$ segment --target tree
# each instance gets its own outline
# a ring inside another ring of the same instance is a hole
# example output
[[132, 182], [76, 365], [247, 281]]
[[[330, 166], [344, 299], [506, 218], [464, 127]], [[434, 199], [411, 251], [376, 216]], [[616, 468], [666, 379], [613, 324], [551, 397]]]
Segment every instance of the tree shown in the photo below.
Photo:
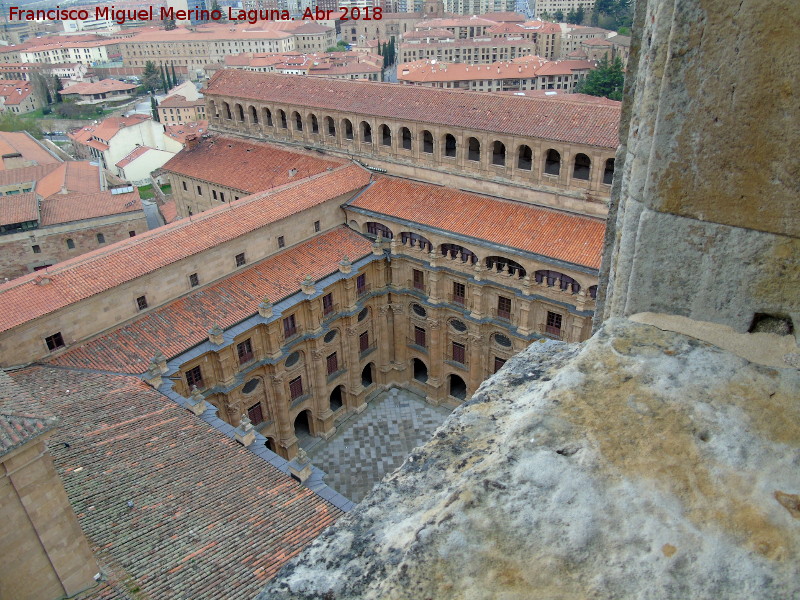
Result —
[[560, 23], [564, 21], [564, 15], [563, 11], [559, 10], [554, 13], [553, 17], [555, 21]]
[[160, 68], [160, 72], [161, 86], [164, 90], [165, 93], [167, 93], [169, 89], [169, 85], [168, 81], [163, 64], [161, 64]]
[[160, 122], [160, 118], [158, 110], [158, 103], [154, 95], [150, 97], [152, 117], [155, 122]]
[[146, 90], [151, 93], [155, 91], [159, 86], [161, 79], [158, 69], [153, 61], [147, 61], [142, 76], [142, 83]]
[[225, 12], [220, 7], [219, 0], [213, 0], [212, 6], [211, 9], [212, 11], [216, 10], [220, 12], [221, 16], [221, 17], [218, 22], [222, 22], [227, 21], [227, 16]]
[[598, 62], [597, 67], [589, 72], [587, 76], [577, 84], [575, 92], [589, 95], [606, 97], [613, 100], [621, 100], [624, 81], [624, 74], [622, 68], [622, 60], [618, 57], [611, 62], [605, 57]]
[[162, 22], [164, 30], [169, 31], [176, 29], [177, 27], [175, 19], [164, 19]]
[[565, 18], [566, 22], [572, 24], [578, 24], [579, 22], [577, 19], [577, 15], [576, 11], [572, 10], [570, 10], [567, 14]]
[[178, 85], [178, 77], [177, 79], [174, 63], [172, 63], [171, 66], [172, 75], [173, 87], [177, 85]]
[[58, 76], [54, 74], [53, 77], [53, 86], [55, 103], [61, 103], [63, 99], [60, 93], [64, 88], [61, 80]]
[[585, 10], [583, 6], [579, 6], [577, 10], [575, 11], [576, 13], [576, 23], [579, 24], [583, 23], [585, 18]]

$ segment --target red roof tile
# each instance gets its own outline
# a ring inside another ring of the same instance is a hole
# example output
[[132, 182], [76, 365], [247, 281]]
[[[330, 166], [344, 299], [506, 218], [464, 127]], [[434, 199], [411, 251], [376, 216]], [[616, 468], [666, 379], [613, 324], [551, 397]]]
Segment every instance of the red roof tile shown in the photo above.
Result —
[[[11, 154], [21, 154], [24, 159], [29, 161], [33, 164], [43, 165], [48, 164], [60, 164], [62, 161], [54, 156], [44, 148], [34, 139], [28, 134], [24, 132], [0, 132], [0, 156], [5, 156]], [[5, 165], [0, 160], [0, 170], [6, 169]]]
[[23, 100], [27, 99], [33, 91], [30, 82], [25, 81], [4, 80], [0, 82], [0, 95], [3, 99], [3, 104], [11, 106], [20, 104]]
[[74, 94], [83, 95], [98, 94], [115, 91], [130, 91], [135, 89], [136, 85], [124, 83], [114, 79], [106, 79], [94, 83], [88, 82], [82, 82], [74, 84], [59, 92], [62, 95], [70, 95]]
[[85, 193], [81, 192], [64, 194], [56, 194], [44, 200], [41, 207], [41, 226], [47, 226], [87, 219], [139, 211], [143, 210], [138, 191], [134, 188], [133, 192], [113, 195], [111, 191], [104, 191], [93, 193]]
[[[101, 140], [109, 141], [123, 128], [137, 125], [149, 119], [149, 115], [141, 114], [134, 114], [127, 117], [109, 117], [97, 125], [86, 126], [69, 134], [69, 137], [81, 143], [93, 145], [88, 141], [95, 137]], [[107, 145], [103, 143], [101, 149], [108, 149]]]
[[205, 102], [203, 98], [199, 98], [195, 100], [188, 100], [185, 96], [178, 94], [169, 96], [161, 101], [158, 106], [167, 108], [172, 107], [187, 107], [204, 106]]
[[531, 205], [474, 194], [428, 184], [416, 183], [389, 177], [381, 177], [349, 204], [351, 206], [480, 239], [587, 267], [599, 269], [605, 231], [605, 221], [571, 214]]
[[52, 435], [50, 453], [81, 527], [107, 573], [109, 582], [81, 597], [215, 600], [248, 600], [255, 597], [264, 584], [284, 564], [342, 515], [341, 511], [208, 424], [134, 377], [106, 375], [45, 367], [36, 367], [13, 373], [14, 381], [28, 390], [59, 418], [59, 426]]
[[[274, 190], [257, 194], [204, 212], [191, 220], [185, 219], [51, 266], [45, 271], [50, 283], [41, 286], [35, 281], [43, 272], [29, 274], [0, 285], [0, 331], [7, 330], [129, 281], [167, 265], [252, 231], [328, 200], [363, 187], [369, 180], [369, 173], [356, 165], [345, 165], [330, 172]], [[240, 205], [244, 210], [235, 210]]]
[[[301, 151], [293, 151], [271, 144], [246, 141], [220, 136], [198, 140], [197, 145], [191, 148], [186, 147], [173, 157], [163, 166], [162, 170], [251, 193], [268, 189], [321, 173], [346, 163], [342, 159], [322, 158], [317, 154]], [[294, 175], [289, 174], [294, 169]]]
[[30, 395], [27, 391], [17, 384], [4, 372], [0, 369], [0, 456], [5, 454], [21, 446], [41, 434], [51, 429], [56, 425], [57, 419]]
[[38, 220], [39, 216], [38, 201], [34, 192], [12, 195], [0, 196], [0, 225], [6, 225]]
[[67, 161], [37, 181], [36, 192], [44, 199], [65, 189], [70, 192], [94, 193], [101, 191], [100, 180], [100, 167], [85, 161]]
[[138, 146], [122, 159], [116, 163], [117, 167], [123, 168], [131, 163], [154, 148], [147, 146]]
[[545, 98], [531, 98], [403, 85], [250, 72], [237, 70], [221, 70], [214, 75], [207, 85], [206, 96], [212, 98], [217, 95], [276, 102], [337, 111], [343, 110], [368, 115], [518, 135], [611, 148], [617, 148], [620, 111], [619, 107], [551, 102]]
[[178, 215], [176, 203], [174, 200], [172, 200], [165, 203], [159, 207], [159, 209], [166, 223], [171, 223], [178, 219]]
[[267, 296], [275, 302], [299, 290], [301, 282], [307, 274], [318, 279], [337, 270], [339, 261], [344, 257], [354, 260], [370, 253], [372, 243], [344, 225], [269, 258], [208, 288], [198, 290], [185, 297], [153, 310], [135, 321], [56, 357], [51, 363], [63, 366], [82, 367], [139, 374], [147, 370], [151, 358], [159, 351], [171, 358], [206, 340], [209, 328], [216, 323], [225, 328], [235, 324], [256, 313], [258, 304]]
[[191, 134], [200, 135], [208, 131], [208, 120], [203, 120], [201, 121], [191, 122], [173, 125], [164, 125], [165, 130], [165, 134], [183, 144], [186, 140], [186, 137]]

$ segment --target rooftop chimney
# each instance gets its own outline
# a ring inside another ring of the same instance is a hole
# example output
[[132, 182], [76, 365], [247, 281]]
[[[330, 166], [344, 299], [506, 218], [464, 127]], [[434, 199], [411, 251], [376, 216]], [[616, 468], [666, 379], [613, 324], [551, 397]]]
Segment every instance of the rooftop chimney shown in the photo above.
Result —
[[185, 141], [185, 148], [187, 149], [191, 149], [195, 147], [198, 143], [199, 139], [198, 141], [196, 134], [190, 134], [186, 136]]

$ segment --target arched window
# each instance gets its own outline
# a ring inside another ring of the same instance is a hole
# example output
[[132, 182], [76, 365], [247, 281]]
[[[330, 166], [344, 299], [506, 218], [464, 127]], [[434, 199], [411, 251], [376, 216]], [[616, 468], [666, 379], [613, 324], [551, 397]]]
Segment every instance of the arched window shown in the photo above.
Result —
[[270, 109], [265, 107], [263, 110], [264, 117], [264, 121], [265, 121], [267, 126], [273, 127], [274, 125], [272, 114], [272, 113]]
[[295, 125], [295, 130], [298, 131], [303, 131], [303, 123], [301, 115], [296, 111], [294, 111], [292, 115]]
[[535, 282], [540, 284], [546, 281], [546, 285], [551, 287], [557, 284], [555, 282], [560, 280], [559, 286], [561, 290], [569, 290], [571, 293], [576, 294], [580, 291], [580, 286], [574, 279], [559, 272], [548, 270], [539, 270], [535, 272]]
[[336, 137], [336, 128], [334, 120], [330, 117], [325, 117], [325, 122], [328, 135], [332, 137]]
[[392, 135], [389, 126], [382, 124], [379, 129], [380, 133], [381, 143], [384, 146], [391, 146], [392, 142]]
[[471, 251], [459, 245], [453, 244], [443, 244], [439, 247], [443, 256], [448, 257], [453, 260], [460, 258], [464, 262], [468, 262], [471, 264], [475, 264], [478, 260], [476, 255]]
[[232, 120], [232, 115], [231, 111], [230, 106], [227, 102], [223, 102], [223, 106], [224, 110], [225, 118], [229, 120]]
[[410, 130], [406, 127], [402, 127], [400, 131], [401, 137], [402, 148], [407, 150], [411, 150], [412, 146], [412, 139]]
[[490, 256], [485, 259], [485, 264], [487, 269], [499, 272], [506, 272], [510, 275], [515, 275], [521, 278], [526, 275], [526, 270], [518, 263], [508, 258], [496, 256]]
[[344, 135], [345, 139], [352, 140], [354, 139], [354, 135], [352, 122], [348, 119], [344, 118], [342, 122], [344, 130]]
[[549, 149], [546, 154], [545, 167], [545, 172], [546, 174], [558, 176], [560, 174], [561, 160], [560, 153], [553, 149]]
[[66, 241], [67, 248], [69, 249], [73, 249], [75, 248], [75, 244], [73, 239], [69, 238]]
[[433, 140], [433, 136], [430, 131], [423, 129], [421, 139], [421, 151], [425, 153], [434, 153], [433, 145], [434, 146]]
[[521, 170], [532, 170], [532, 166], [533, 158], [532, 151], [530, 147], [526, 145], [521, 145], [518, 149], [518, 157], [517, 168]]
[[615, 162], [615, 158], [610, 158], [606, 160], [605, 165], [603, 177], [603, 183], [606, 184], [611, 185], [613, 180]]
[[244, 111], [242, 105], [237, 103], [235, 106], [236, 108], [237, 117], [240, 122], [242, 122], [245, 120]]
[[278, 110], [278, 115], [279, 127], [284, 129], [288, 129], [287, 117], [285, 111], [281, 109]]
[[468, 141], [468, 159], [472, 161], [480, 161], [480, 141], [474, 137], [470, 137]]
[[586, 155], [582, 153], [578, 153], [575, 157], [574, 161], [573, 178], [587, 180], [590, 178], [591, 162], [590, 158]]
[[382, 224], [377, 222], [366, 222], [366, 230], [367, 234], [377, 237], [379, 235], [384, 239], [393, 239], [393, 232], [389, 228]]
[[318, 134], [319, 132], [319, 127], [318, 120], [315, 114], [312, 113], [310, 116], [311, 118], [311, 130], [312, 134]]
[[402, 232], [400, 235], [402, 244], [404, 245], [408, 244], [412, 247], [417, 247], [425, 250], [429, 252], [433, 249], [432, 243], [428, 239], [421, 235], [409, 232]]
[[257, 110], [254, 106], [250, 106], [249, 109], [250, 115], [250, 119], [252, 124], [258, 124], [259, 122], [258, 117]]
[[[592, 299], [596, 299], [598, 286], [597, 285], [593, 285], [588, 288], [588, 292], [590, 296]], [[611, 159], [609, 160], [614, 160], [612, 159]]]
[[506, 162], [506, 149], [504, 144], [498, 140], [493, 143], [492, 154], [492, 164], [499, 166], [505, 166]]
[[213, 100], [209, 100], [209, 115], [219, 119], [219, 115], [216, 103]]
[[444, 156], [449, 157], [456, 157], [457, 148], [457, 144], [456, 139], [452, 134], [446, 134], [444, 138]]
[[368, 122], [362, 121], [360, 125], [361, 129], [361, 137], [362, 143], [372, 144], [372, 135], [371, 126]]

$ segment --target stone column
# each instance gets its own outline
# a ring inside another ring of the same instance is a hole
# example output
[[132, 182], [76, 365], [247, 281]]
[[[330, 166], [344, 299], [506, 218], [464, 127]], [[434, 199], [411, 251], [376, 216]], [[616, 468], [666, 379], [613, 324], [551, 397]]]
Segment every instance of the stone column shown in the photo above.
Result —
[[282, 374], [271, 375], [272, 388], [271, 392], [275, 399], [277, 428], [276, 428], [279, 439], [277, 445], [281, 455], [285, 458], [293, 458], [297, 451], [297, 439], [294, 433], [294, 428], [289, 416], [289, 403], [288, 396], [285, 389], [285, 384]]
[[443, 402], [446, 398], [447, 391], [442, 379], [443, 367], [443, 361], [447, 354], [444, 345], [446, 341], [446, 333], [441, 327], [441, 320], [430, 317], [427, 321], [427, 330], [429, 341], [429, 368], [428, 372], [429, 376], [427, 384], [435, 390], [430, 399], [436, 404]]

